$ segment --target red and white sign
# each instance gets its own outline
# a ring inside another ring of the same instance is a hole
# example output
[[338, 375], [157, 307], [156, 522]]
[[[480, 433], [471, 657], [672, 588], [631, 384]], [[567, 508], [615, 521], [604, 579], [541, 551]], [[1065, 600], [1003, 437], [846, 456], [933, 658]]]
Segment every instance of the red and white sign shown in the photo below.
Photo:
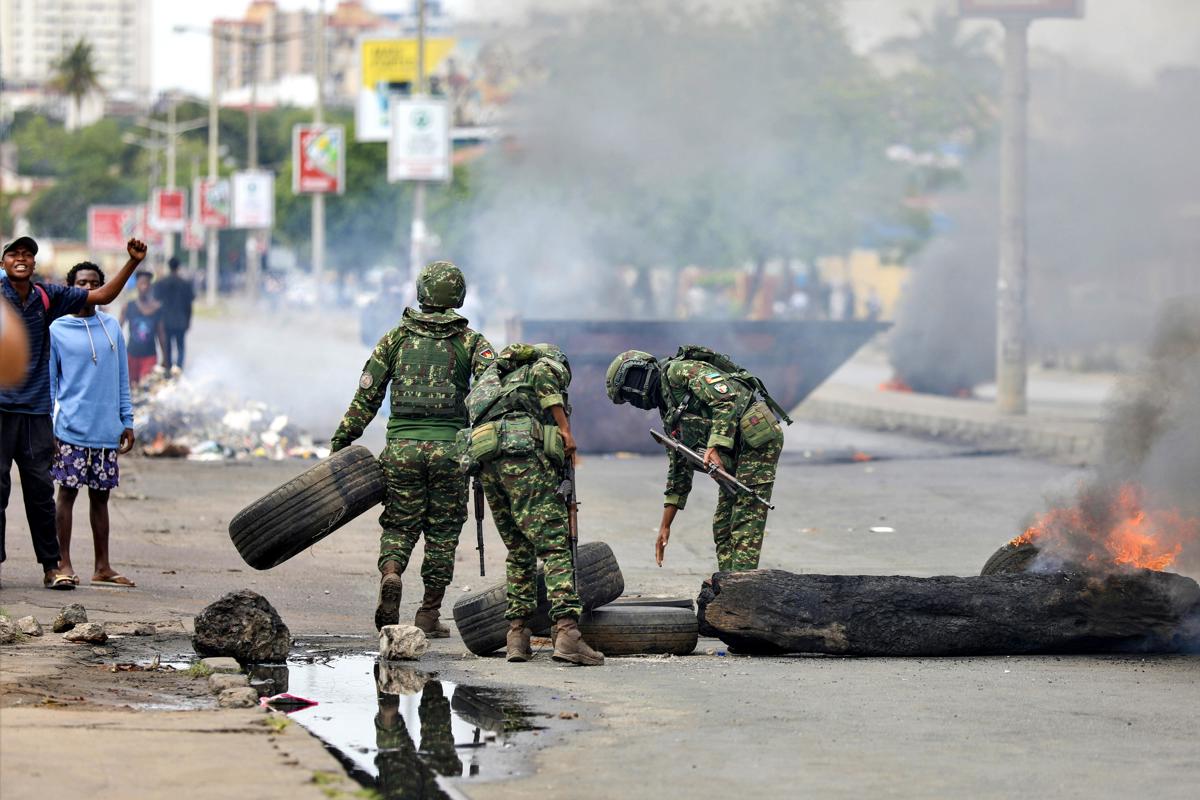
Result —
[[99, 252], [125, 252], [127, 241], [131, 238], [142, 238], [138, 235], [143, 233], [140, 216], [141, 206], [88, 206], [88, 250]]
[[152, 193], [151, 217], [150, 222], [151, 227], [159, 231], [170, 232], [180, 232], [184, 230], [187, 220], [187, 192], [183, 189], [155, 188]]
[[297, 124], [293, 129], [293, 176], [292, 187], [294, 193], [343, 193], [345, 186], [345, 130], [343, 126], [335, 125]]
[[223, 229], [229, 226], [231, 219], [231, 188], [229, 179], [196, 179], [194, 186], [196, 221], [202, 226]]
[[1064, 17], [1071, 18], [1083, 16], [1084, 0], [959, 0], [959, 14], [965, 17], [980, 17], [1003, 18], [1024, 17], [1028, 18], [1045, 17]]

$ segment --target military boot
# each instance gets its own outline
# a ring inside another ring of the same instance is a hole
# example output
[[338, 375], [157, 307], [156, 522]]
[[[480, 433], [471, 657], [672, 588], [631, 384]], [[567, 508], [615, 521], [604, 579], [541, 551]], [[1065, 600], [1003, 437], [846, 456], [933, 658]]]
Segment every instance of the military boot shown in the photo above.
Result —
[[594, 650], [583, 641], [576, 619], [572, 617], [562, 617], [556, 621], [553, 638], [554, 644], [554, 650], [552, 658], [557, 661], [568, 662], [583, 666], [595, 666], [604, 664], [604, 657], [602, 653]]
[[512, 619], [507, 634], [507, 642], [506, 657], [508, 662], [526, 662], [532, 659], [532, 651], [530, 641], [532, 633], [525, 619]]
[[399, 618], [398, 614], [402, 590], [401, 569], [398, 562], [389, 560], [381, 568], [381, 577], [378, 602], [374, 618], [377, 630], [387, 625], [398, 624]]
[[450, 633], [447, 627], [439, 623], [440, 613], [440, 608], [445, 592], [445, 588], [437, 589], [426, 588], [422, 603], [415, 616], [414, 625], [423, 631], [428, 638], [448, 638]]

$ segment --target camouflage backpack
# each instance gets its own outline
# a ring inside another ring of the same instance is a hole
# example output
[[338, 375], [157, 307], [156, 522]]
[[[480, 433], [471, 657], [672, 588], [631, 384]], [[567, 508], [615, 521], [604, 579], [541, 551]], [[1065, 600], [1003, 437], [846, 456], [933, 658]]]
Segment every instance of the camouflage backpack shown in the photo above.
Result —
[[757, 393], [774, 414], [786, 424], [791, 425], [793, 421], [786, 412], [770, 395], [764, 383], [750, 372], [733, 361], [729, 356], [700, 345], [682, 345], [674, 356], [663, 362], [664, 369], [667, 362], [681, 360], [694, 360], [707, 363], [745, 386], [753, 393]]

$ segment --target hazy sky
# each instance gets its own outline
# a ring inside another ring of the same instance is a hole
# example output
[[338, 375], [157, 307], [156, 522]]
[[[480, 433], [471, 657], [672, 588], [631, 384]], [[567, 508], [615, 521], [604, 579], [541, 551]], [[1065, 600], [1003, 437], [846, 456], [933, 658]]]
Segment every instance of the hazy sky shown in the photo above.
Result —
[[[1087, 0], [1084, 20], [1045, 20], [1033, 25], [1032, 47], [1146, 80], [1163, 66], [1186, 64], [1200, 67], [1200, 0]], [[215, 17], [242, 17], [249, 0], [207, 0], [203, 3], [153, 0], [153, 89], [178, 87], [199, 95], [207, 95], [210, 70], [210, 47], [207, 37], [198, 33], [174, 33], [174, 25], [207, 27]], [[848, 24], [857, 43], [865, 47], [907, 29], [910, 11], [927, 12], [954, 0], [845, 0]], [[494, 16], [546, 0], [443, 0], [447, 11], [460, 17]], [[368, 6], [381, 12], [411, 8], [411, 0], [368, 0]], [[281, 9], [317, 8], [319, 0], [277, 0]], [[553, 6], [586, 5], [627, 0], [555, 0]], [[327, 9], [336, 6], [336, 0], [326, 0]]]

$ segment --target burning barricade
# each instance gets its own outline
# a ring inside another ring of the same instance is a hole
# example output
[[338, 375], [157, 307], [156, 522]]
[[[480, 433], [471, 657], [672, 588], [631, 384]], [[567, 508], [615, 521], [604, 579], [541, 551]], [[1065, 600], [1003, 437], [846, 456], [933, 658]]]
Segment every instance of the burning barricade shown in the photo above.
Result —
[[258, 458], [277, 460], [288, 458], [325, 458], [329, 453], [329, 448], [316, 446], [311, 436], [290, 422], [288, 418], [265, 403], [242, 398], [211, 381], [194, 381], [183, 375], [170, 376], [156, 375], [132, 389], [135, 423], [143, 454], [152, 457], [173, 457], [204, 461], [239, 460]]

